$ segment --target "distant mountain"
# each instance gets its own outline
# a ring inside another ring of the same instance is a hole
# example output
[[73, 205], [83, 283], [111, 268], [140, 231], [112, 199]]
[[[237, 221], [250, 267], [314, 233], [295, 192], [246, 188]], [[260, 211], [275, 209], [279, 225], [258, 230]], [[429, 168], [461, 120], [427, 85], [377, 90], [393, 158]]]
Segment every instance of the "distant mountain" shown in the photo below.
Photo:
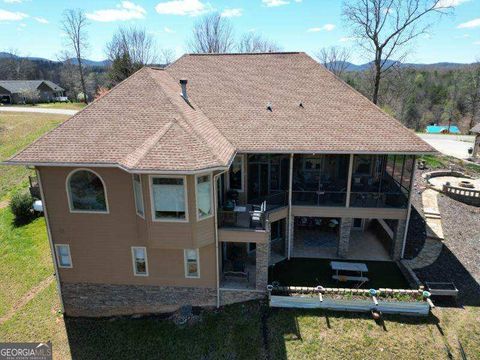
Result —
[[[442, 62], [429, 64], [415, 63], [402, 63], [395, 61], [389, 60], [387, 62], [387, 66], [398, 63], [399, 66], [403, 68], [411, 68], [419, 70], [430, 70], [434, 69], [443, 70], [449, 70], [461, 68], [471, 64], [458, 63]], [[355, 64], [348, 62], [346, 63], [346, 71], [358, 72], [368, 70], [373, 64], [373, 62], [366, 63], [362, 64]]]
[[[6, 52], [0, 52], [0, 59], [3, 58], [11, 58], [11, 57], [19, 59], [26, 59], [31, 61], [44, 62], [60, 63], [60, 61], [56, 61], [44, 58], [38, 57], [20, 57], [10, 53]], [[110, 65], [110, 61], [108, 60], [96, 61], [95, 60], [83, 59], [82, 61], [85, 66], [98, 67], [106, 67]], [[65, 61], [63, 62], [70, 61], [74, 64], [77, 64], [77, 60], [74, 58]]]

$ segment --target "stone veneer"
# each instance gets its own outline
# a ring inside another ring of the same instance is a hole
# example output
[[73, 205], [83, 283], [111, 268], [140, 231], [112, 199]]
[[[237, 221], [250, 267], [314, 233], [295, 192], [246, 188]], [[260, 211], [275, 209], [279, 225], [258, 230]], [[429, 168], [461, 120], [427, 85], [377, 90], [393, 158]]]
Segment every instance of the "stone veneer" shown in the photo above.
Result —
[[406, 229], [406, 220], [398, 220], [394, 233], [392, 244], [391, 252], [391, 256], [393, 260], [400, 260], [401, 258], [403, 246], [404, 237]]
[[94, 284], [74, 283], [62, 283], [62, 291], [65, 313], [71, 316], [87, 316], [94, 317], [120, 315], [140, 314], [170, 312], [176, 310], [183, 305], [202, 306], [216, 306], [216, 289], [210, 288], [177, 287], [159, 286], [131, 285]]
[[257, 243], [256, 246], [256, 290], [266, 291], [268, 283], [268, 273], [269, 257], [270, 243]]
[[265, 291], [255, 290], [238, 290], [224, 289], [220, 289], [220, 305], [226, 305], [235, 303], [248, 301], [262, 299], [266, 298], [267, 294], [266, 289]]
[[341, 218], [338, 245], [338, 250], [337, 255], [342, 258], [344, 258], [348, 256], [348, 251], [350, 239], [351, 230], [353, 223], [353, 219], [351, 218]]

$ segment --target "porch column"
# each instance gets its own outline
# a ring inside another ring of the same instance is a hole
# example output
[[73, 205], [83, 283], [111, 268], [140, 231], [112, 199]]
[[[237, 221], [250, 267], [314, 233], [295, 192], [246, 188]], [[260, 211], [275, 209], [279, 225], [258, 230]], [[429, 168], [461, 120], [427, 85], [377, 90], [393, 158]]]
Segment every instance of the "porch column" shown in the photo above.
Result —
[[266, 291], [268, 283], [269, 248], [269, 243], [265, 242], [266, 243], [257, 243], [256, 246], [256, 289], [259, 290]]
[[350, 154], [349, 163], [348, 176], [347, 185], [346, 204], [347, 209], [350, 205], [351, 189], [352, 177], [353, 169], [353, 165], [354, 155], [352, 154]]
[[287, 236], [288, 240], [287, 249], [287, 255], [288, 261], [291, 257], [292, 250], [293, 244], [293, 231], [294, 231], [292, 211], [292, 199], [293, 177], [293, 167], [294, 153], [290, 154], [289, 178], [289, 182], [288, 205], [288, 231]]
[[400, 221], [399, 219], [393, 236], [393, 240], [391, 252], [391, 256], [393, 260], [400, 260], [402, 256], [403, 246], [404, 242], [404, 238], [406, 234], [407, 228], [407, 220], [405, 219], [401, 219]]
[[337, 255], [342, 258], [348, 257], [348, 253], [350, 237], [351, 230], [353, 223], [353, 219], [351, 218], [341, 218], [340, 227], [338, 246]]
[[[411, 213], [411, 208], [412, 194], [414, 190], [414, 181], [415, 173], [417, 166], [417, 159], [415, 155], [413, 158], [413, 167], [411, 172], [410, 181], [410, 186], [408, 200], [407, 209], [407, 217], [405, 226], [406, 230], [404, 231], [404, 235], [402, 243], [402, 251], [401, 249], [400, 259], [403, 259], [404, 257], [405, 248], [407, 239], [407, 235], [410, 221]], [[403, 179], [403, 175], [402, 173], [402, 177]]]

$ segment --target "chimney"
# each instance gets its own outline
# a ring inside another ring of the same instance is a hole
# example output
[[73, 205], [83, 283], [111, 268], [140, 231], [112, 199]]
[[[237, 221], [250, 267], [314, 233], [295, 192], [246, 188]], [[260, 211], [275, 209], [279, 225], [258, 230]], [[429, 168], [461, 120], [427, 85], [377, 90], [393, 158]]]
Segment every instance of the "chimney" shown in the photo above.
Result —
[[182, 88], [182, 94], [181, 94], [183, 98], [187, 101], [188, 101], [187, 89], [187, 85], [188, 81], [186, 79], [182, 79], [181, 81], [180, 79], [181, 90]]

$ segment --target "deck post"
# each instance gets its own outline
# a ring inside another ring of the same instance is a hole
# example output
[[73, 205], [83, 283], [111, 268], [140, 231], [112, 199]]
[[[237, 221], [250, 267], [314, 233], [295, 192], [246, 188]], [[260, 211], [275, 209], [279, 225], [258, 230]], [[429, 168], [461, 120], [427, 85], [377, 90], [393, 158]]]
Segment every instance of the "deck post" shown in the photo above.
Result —
[[293, 232], [293, 226], [292, 221], [293, 223], [292, 212], [292, 199], [293, 177], [293, 165], [294, 155], [292, 152], [290, 155], [289, 178], [289, 182], [288, 205], [288, 244], [287, 255], [288, 253], [287, 259], [290, 260], [291, 256], [291, 251]]
[[405, 228], [405, 232], [403, 238], [402, 250], [401, 251], [400, 259], [403, 259], [404, 257], [405, 250], [407, 238], [410, 219], [411, 213], [411, 207], [412, 193], [414, 189], [413, 183], [414, 181], [414, 176], [416, 169], [416, 156], [413, 156], [413, 162], [412, 166], [413, 166], [411, 175], [410, 180], [410, 185], [408, 202], [407, 209], [407, 215]]
[[353, 166], [354, 154], [350, 154], [349, 165], [348, 173], [347, 188], [346, 201], [346, 205], [347, 209], [350, 205], [351, 189]]

